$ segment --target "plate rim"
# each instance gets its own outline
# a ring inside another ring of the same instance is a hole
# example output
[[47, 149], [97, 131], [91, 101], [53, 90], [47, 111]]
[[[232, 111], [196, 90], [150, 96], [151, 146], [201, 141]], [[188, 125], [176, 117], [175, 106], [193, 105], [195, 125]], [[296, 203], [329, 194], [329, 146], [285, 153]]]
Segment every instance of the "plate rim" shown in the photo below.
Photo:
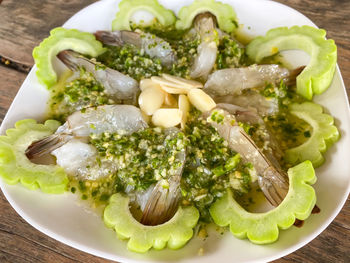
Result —
[[[121, 260], [129, 262], [140, 262], [137, 260], [118, 255], [116, 255], [119, 259], [112, 257], [107, 253], [97, 250], [92, 249], [84, 245], [82, 246], [75, 241], [68, 240], [64, 237], [53, 232], [38, 224], [23, 212], [21, 208], [19, 208], [17, 204], [11, 197], [6, 188], [8, 186], [2, 178], [0, 181], [0, 187], [7, 200], [17, 213], [27, 222], [36, 229], [48, 236], [66, 245], [95, 256], [113, 260]], [[264, 258], [259, 259], [259, 261], [272, 261], [292, 253], [309, 243], [317, 237], [328, 227], [343, 208], [346, 202], [350, 192], [350, 180], [346, 192], [337, 208], [325, 222], [311, 234], [305, 237], [305, 240], [289, 247], [290, 248], [283, 249], [283, 252], [278, 252], [273, 256], [267, 256]], [[28, 74], [11, 104], [1, 124], [0, 133], [4, 134], [4, 124], [8, 123], [9, 113], [16, 103], [14, 103], [22, 88], [29, 80], [28, 76], [35, 73], [36, 69], [36, 65], [34, 65]], [[117, 0], [103, 0], [91, 4], [83, 8], [77, 12], [64, 23], [63, 27], [74, 17], [78, 16], [80, 12], [84, 12], [87, 9], [97, 5], [102, 5], [106, 2], [114, 2]], [[335, 74], [338, 74], [348, 109], [350, 110], [349, 101], [342, 75], [339, 67], [337, 63]], [[308, 17], [293, 8], [281, 3], [269, 0], [263, 0], [263, 1], [272, 3], [289, 9], [303, 16], [316, 26]], [[147, 259], [141, 261], [145, 262], [154, 262]], [[346, 112], [349, 118], [349, 111]], [[254, 261], [246, 261], [250, 263]]]

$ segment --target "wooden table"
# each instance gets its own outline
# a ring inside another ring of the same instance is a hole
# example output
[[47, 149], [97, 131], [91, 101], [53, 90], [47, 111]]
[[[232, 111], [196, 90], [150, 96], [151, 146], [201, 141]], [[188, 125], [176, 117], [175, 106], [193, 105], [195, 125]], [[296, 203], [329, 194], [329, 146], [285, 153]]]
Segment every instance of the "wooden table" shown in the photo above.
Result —
[[[33, 62], [31, 55], [32, 49], [44, 38], [48, 35], [50, 29], [60, 25], [77, 11], [95, 1], [91, 0], [72, 0], [68, 1], [62, 0], [0, 0], [0, 55], [2, 59], [2, 65], [0, 65], [0, 120], [2, 120]], [[0, 198], [0, 262], [110, 262], [105, 260], [74, 249], [48, 237], [35, 229], [23, 220], [13, 209], [1, 193]], [[320, 27], [326, 29], [329, 37], [335, 40], [338, 47], [338, 62], [349, 94], [350, 88], [350, 0], [326, 0], [322, 1], [306, 0], [277, 0], [282, 3], [287, 4], [306, 15]], [[274, 262], [350, 262], [350, 204], [349, 198], [341, 212], [326, 230], [318, 237], [306, 246], [291, 254]]]

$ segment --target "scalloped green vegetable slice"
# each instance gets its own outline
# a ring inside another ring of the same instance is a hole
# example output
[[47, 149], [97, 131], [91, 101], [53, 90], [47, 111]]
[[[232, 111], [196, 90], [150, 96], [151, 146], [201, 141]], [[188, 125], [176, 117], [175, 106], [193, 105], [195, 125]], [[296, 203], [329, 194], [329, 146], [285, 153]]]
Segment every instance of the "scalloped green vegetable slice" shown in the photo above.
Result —
[[19, 121], [15, 124], [15, 128], [6, 130], [6, 136], [0, 136], [0, 175], [7, 184], [15, 184], [19, 182], [26, 187], [32, 190], [39, 188], [44, 192], [57, 194], [65, 192], [69, 181], [66, 174], [62, 168], [56, 165], [41, 165], [33, 163], [25, 156], [25, 151], [32, 142], [51, 134], [57, 129], [60, 124], [58, 121], [50, 120], [46, 121], [45, 124], [38, 124], [35, 120], [29, 119]]
[[78, 30], [74, 29], [67, 29], [59, 27], [50, 31], [50, 36], [42, 41], [39, 46], [35, 47], [33, 51], [33, 57], [35, 61], [37, 68], [36, 74], [40, 83], [44, 85], [48, 88], [52, 87], [57, 81], [57, 75], [53, 68], [52, 59], [61, 51], [69, 49], [73, 50], [80, 53], [88, 55], [92, 57], [96, 57], [104, 52], [105, 50], [102, 45], [102, 43], [96, 40], [94, 35], [90, 33], [86, 32], [82, 32]]
[[143, 253], [152, 248], [159, 250], [165, 248], [166, 244], [171, 249], [177, 249], [182, 247], [190, 240], [193, 235], [193, 230], [199, 218], [199, 213], [197, 209], [193, 207], [180, 207], [174, 216], [167, 222], [160, 225], [152, 226], [147, 226], [140, 223], [134, 218], [129, 209], [129, 198], [118, 193], [111, 196], [111, 197], [107, 206], [104, 211], [104, 221], [107, 226], [114, 229], [120, 239], [129, 239], [127, 246], [129, 250], [136, 252]]
[[310, 100], [311, 100], [314, 94], [321, 94], [329, 87], [332, 81], [335, 70], [337, 58], [337, 48], [333, 40], [325, 40], [326, 31], [322, 29], [318, 29], [310, 26], [294, 26], [290, 28], [284, 27], [275, 28], [268, 31], [265, 36], [258, 37], [249, 43], [246, 50], [249, 57], [259, 63], [264, 58], [275, 54], [280, 51], [296, 49], [302, 50], [309, 54], [311, 58], [309, 63], [299, 76], [297, 76], [297, 93]]
[[218, 2], [214, 0], [195, 0], [191, 5], [185, 6], [181, 8], [178, 14], [178, 19], [176, 23], [176, 28], [179, 30], [184, 30], [190, 28], [192, 24], [195, 17], [199, 14], [205, 12], [209, 12], [216, 16], [217, 22], [220, 29], [228, 33], [234, 31], [238, 26], [237, 17], [235, 12], [231, 5]]
[[318, 167], [324, 162], [324, 158], [322, 154], [333, 144], [338, 140], [340, 136], [338, 129], [334, 125], [334, 121], [333, 117], [327, 114], [323, 113], [323, 110], [321, 106], [317, 104], [309, 102], [305, 102], [301, 104], [292, 104], [289, 109], [291, 114], [292, 114], [308, 123], [312, 128], [311, 136], [307, 141], [300, 145], [291, 149], [288, 149], [285, 153], [285, 160], [289, 163], [293, 165], [300, 162], [307, 160], [311, 161], [314, 167]]
[[304, 220], [308, 218], [316, 202], [316, 198], [315, 191], [310, 184], [314, 184], [316, 180], [314, 169], [310, 161], [306, 161], [288, 170], [289, 181], [290, 185], [288, 193], [280, 205], [272, 210], [264, 213], [252, 213], [248, 212], [244, 209], [234, 200], [230, 191], [224, 196], [213, 204], [210, 209], [210, 213], [215, 223], [220, 226], [230, 226], [230, 231], [237, 237], [242, 239], [247, 238], [252, 242], [256, 244], [266, 244], [271, 243], [277, 240], [279, 235], [279, 229], [286, 229], [293, 225], [295, 219]]
[[119, 3], [119, 10], [116, 15], [115, 19], [112, 22], [112, 30], [131, 30], [130, 25], [130, 20], [132, 15], [137, 11], [144, 10], [150, 12], [158, 20], [160, 24], [166, 27], [174, 24], [176, 20], [174, 13], [170, 10], [166, 9], [163, 5], [159, 4], [157, 0], [124, 0]]

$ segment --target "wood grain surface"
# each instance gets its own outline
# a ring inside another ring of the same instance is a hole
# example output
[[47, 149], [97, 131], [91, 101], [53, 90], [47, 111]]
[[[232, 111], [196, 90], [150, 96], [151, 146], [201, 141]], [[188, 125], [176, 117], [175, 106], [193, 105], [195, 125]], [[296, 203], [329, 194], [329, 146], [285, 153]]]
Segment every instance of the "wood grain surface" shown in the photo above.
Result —
[[[1, 122], [6, 112], [26, 75], [23, 71], [28, 70], [33, 64], [31, 53], [33, 48], [45, 37], [49, 34], [50, 29], [60, 25], [76, 12], [82, 8], [95, 1], [91, 0], [72, 0], [68, 1], [62, 0], [0, 0], [0, 56], [5, 64], [10, 64], [11, 68], [0, 64], [0, 120]], [[32, 227], [21, 218], [13, 209], [0, 192], [0, 262], [111, 262], [77, 250], [61, 243], [43, 234]], [[338, 61], [348, 93], [350, 95], [350, 0], [327, 0], [323, 1], [305, 0], [278, 0], [278, 2], [288, 5], [306, 15], [320, 27], [327, 30], [327, 37], [335, 40], [338, 47]], [[341, 212], [331, 224], [321, 235], [304, 247], [285, 257], [275, 261], [279, 263], [292, 262], [350, 262], [350, 203], [349, 198]]]
[[75, 13], [84, 7], [96, 1], [97, 0], [71, 0], [67, 1], [61, 0], [46, 0], [42, 1], [32, 0], [6, 0], [1, 3], [0, 14], [0, 20], [5, 22], [0, 22], [0, 39], [1, 55], [10, 60], [29, 66], [33, 65], [32, 51], [34, 47], [40, 43], [43, 39], [49, 35], [49, 31], [53, 28], [61, 25]]

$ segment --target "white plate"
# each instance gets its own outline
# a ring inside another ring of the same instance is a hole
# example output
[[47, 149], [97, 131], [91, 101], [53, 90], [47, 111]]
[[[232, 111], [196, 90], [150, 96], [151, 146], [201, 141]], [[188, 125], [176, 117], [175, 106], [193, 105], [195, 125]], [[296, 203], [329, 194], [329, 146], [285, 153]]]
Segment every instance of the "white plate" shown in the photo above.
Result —
[[[267, 261], [276, 259], [294, 251], [311, 241], [325, 229], [340, 211], [349, 193], [349, 185], [350, 163], [347, 158], [350, 154], [350, 124], [348, 100], [340, 73], [337, 68], [332, 85], [324, 94], [316, 97], [316, 102], [322, 104], [336, 120], [336, 124], [341, 133], [341, 138], [326, 155], [327, 162], [317, 170], [318, 181], [315, 185], [318, 199], [317, 204], [321, 210], [321, 214], [311, 215], [302, 228], [293, 227], [285, 231], [281, 231], [279, 241], [273, 244], [261, 246], [255, 245], [246, 240], [238, 240], [228, 232], [222, 236], [215, 232], [204, 242], [194, 238], [183, 248], [177, 251], [168, 250], [158, 251], [153, 250], [143, 255], [132, 253], [126, 250], [126, 243], [117, 239], [113, 231], [105, 227], [100, 216], [95, 214], [82, 202], [78, 202], [75, 195], [68, 193], [60, 195], [50, 195], [44, 194], [39, 191], [30, 191], [20, 185], [10, 186], [1, 181], [1, 188], [9, 202], [20, 215], [30, 224], [47, 235], [68, 245], [97, 256], [124, 262], [157, 261], [196, 262], [224, 262], [228, 261], [241, 262]], [[310, 20], [298, 12], [286, 6], [271, 1], [251, 0], [247, 1], [235, 0], [222, 1], [231, 3], [245, 29], [249, 34], [256, 35], [264, 34], [268, 29], [279, 26], [306, 25], [314, 25]], [[0, 130], [2, 134], [17, 121], [26, 118], [43, 119], [45, 110], [48, 93], [36, 80], [34, 67], [28, 75], [10, 108], [3, 122]], [[82, 10], [66, 22], [64, 26], [68, 28], [75, 28], [92, 32], [99, 29], [110, 29], [111, 22], [117, 10], [118, 1], [108, 0], [98, 2]], [[189, 2], [184, 0], [169, 1], [161, 0], [162, 4], [176, 12]], [[294, 64], [301, 64], [307, 57], [299, 53], [292, 55]], [[204, 247], [204, 256], [198, 256], [197, 252], [200, 247]]]

